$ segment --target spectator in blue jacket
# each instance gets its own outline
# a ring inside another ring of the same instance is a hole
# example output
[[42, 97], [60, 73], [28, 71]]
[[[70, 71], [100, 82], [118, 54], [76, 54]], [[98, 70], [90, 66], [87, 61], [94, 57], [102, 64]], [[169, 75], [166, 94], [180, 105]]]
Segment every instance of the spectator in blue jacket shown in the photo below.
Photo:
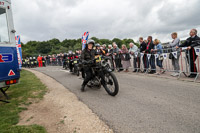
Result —
[[155, 47], [154, 45], [154, 49], [152, 49], [152, 51], [156, 56], [156, 63], [159, 68], [160, 68], [160, 72], [155, 73], [158, 74], [158, 75], [162, 73], [164, 73], [164, 69], [162, 64], [163, 62], [163, 55], [162, 57], [163, 50], [162, 45], [158, 39], [155, 39], [153, 43], [154, 43]]

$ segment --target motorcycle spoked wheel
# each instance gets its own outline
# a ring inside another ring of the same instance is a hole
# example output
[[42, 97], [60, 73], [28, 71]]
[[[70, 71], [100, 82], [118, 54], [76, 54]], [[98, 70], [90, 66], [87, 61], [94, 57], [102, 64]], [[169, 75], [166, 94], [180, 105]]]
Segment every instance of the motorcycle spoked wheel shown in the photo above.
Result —
[[105, 84], [104, 87], [107, 93], [112, 96], [116, 96], [118, 94], [119, 90], [119, 86], [116, 76], [111, 72], [106, 74], [105, 75], [106, 86]]

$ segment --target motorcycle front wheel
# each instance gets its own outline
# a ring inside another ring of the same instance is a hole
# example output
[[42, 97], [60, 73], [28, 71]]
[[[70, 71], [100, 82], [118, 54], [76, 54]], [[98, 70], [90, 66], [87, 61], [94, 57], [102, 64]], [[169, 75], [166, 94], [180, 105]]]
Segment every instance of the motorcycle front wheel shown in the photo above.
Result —
[[117, 95], [119, 90], [119, 86], [116, 76], [111, 72], [106, 74], [105, 75], [105, 80], [106, 84], [104, 85], [103, 85], [107, 93], [112, 96], [116, 96]]

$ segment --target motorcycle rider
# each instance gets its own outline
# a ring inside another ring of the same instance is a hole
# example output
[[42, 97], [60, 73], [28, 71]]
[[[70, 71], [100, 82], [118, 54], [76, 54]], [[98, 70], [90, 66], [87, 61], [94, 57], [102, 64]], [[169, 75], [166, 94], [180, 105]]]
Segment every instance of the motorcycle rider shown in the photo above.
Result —
[[25, 61], [22, 57], [22, 67], [25, 67]]
[[34, 67], [37, 67], [37, 62], [36, 57], [33, 57]]
[[33, 57], [30, 57], [30, 61], [29, 59], [30, 63], [30, 67], [33, 68], [34, 66], [34, 62]]
[[[96, 43], [92, 40], [88, 40], [85, 48], [82, 52], [81, 54], [81, 58], [83, 65], [85, 62], [92, 61], [95, 57], [95, 50], [93, 48], [95, 44]], [[89, 66], [83, 68], [83, 73], [87, 74], [86, 75], [83, 82], [81, 87], [81, 91], [84, 91], [85, 87], [87, 84], [92, 78], [92, 71], [91, 67], [87, 67]]]
[[[85, 87], [90, 80], [96, 75], [93, 75], [93, 74], [91, 65], [87, 65], [88, 64], [90, 64], [95, 65], [94, 58], [95, 60], [95, 55], [96, 51], [93, 48], [95, 44], [96, 43], [92, 40], [88, 40], [87, 45], [86, 43], [86, 47], [82, 52], [81, 56], [82, 64], [86, 64], [86, 66], [83, 67], [83, 69], [82, 73], [86, 74], [84, 78], [84, 80], [81, 87], [81, 91], [84, 91], [85, 89]], [[99, 71], [99, 73], [98, 73], [101, 79], [101, 83], [104, 87], [104, 88], [106, 87], [105, 76], [103, 72]]]
[[50, 55], [48, 55], [46, 56], [47, 64], [48, 65], [50, 65]]
[[63, 58], [63, 68], [66, 68], [67, 61], [67, 57], [68, 57], [67, 53], [64, 53]]
[[80, 54], [79, 50], [76, 50], [75, 55], [77, 59], [80, 55]]
[[58, 65], [61, 66], [61, 54], [57, 54], [57, 57]]
[[29, 57], [26, 57], [26, 61], [28, 69], [30, 66], [30, 61]]
[[74, 55], [72, 51], [69, 51], [69, 57], [68, 55], [69, 63], [70, 72], [72, 72], [73, 68], [73, 63]]
[[101, 48], [100, 44], [96, 44], [95, 47], [96, 47], [96, 51], [95, 55], [105, 55], [105, 51], [102, 49]]
[[42, 57], [42, 63], [45, 68], [46, 66], [46, 59], [43, 55]]

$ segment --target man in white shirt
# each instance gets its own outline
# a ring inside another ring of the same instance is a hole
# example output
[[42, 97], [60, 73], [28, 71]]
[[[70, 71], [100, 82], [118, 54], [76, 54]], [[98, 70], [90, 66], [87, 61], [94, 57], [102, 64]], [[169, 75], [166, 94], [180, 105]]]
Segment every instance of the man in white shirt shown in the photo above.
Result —
[[133, 64], [134, 68], [133, 72], [135, 72], [139, 70], [140, 66], [140, 60], [138, 56], [138, 48], [135, 44], [134, 46], [134, 43], [130, 43], [129, 45], [130, 47], [129, 52], [133, 57]]

